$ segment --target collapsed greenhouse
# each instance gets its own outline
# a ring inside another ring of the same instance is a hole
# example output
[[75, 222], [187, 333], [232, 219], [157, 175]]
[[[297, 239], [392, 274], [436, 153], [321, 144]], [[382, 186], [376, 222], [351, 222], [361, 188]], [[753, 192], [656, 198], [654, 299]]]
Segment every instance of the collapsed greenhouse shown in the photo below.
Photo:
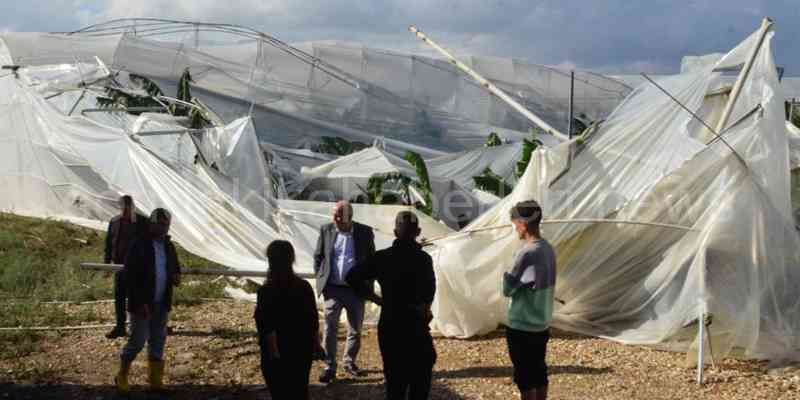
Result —
[[[67, 34], [0, 33], [0, 161], [0, 211], [64, 219], [99, 229], [116, 213], [115, 202], [120, 193], [131, 194], [144, 212], [162, 206], [174, 212], [173, 237], [190, 252], [235, 269], [256, 269], [265, 264], [263, 249], [272, 239], [290, 239], [298, 252], [297, 271], [310, 272], [318, 228], [329, 220], [330, 200], [355, 200], [355, 220], [374, 226], [378, 248], [391, 243], [393, 217], [399, 209], [414, 210], [420, 217], [427, 248], [435, 260], [437, 283], [433, 327], [446, 336], [467, 337], [488, 333], [504, 322], [506, 302], [500, 291], [501, 278], [519, 244], [508, 223], [508, 209], [517, 201], [535, 197], [545, 211], [544, 232], [559, 256], [555, 327], [633, 344], [657, 345], [683, 351], [701, 346], [697, 329], [706, 326], [714, 355], [740, 355], [756, 358], [800, 358], [800, 239], [793, 217], [790, 170], [797, 165], [797, 129], [786, 127], [783, 95], [770, 45], [774, 33], [765, 26], [724, 55], [703, 58], [681, 72], [633, 87], [591, 72], [575, 72], [573, 112], [588, 129], [569, 129], [569, 72], [508, 59], [468, 56], [468, 65], [558, 131], [576, 135], [572, 140], [542, 132], [532, 136], [531, 122], [445, 60], [326, 42], [289, 45], [262, 33], [236, 26], [124, 19]], [[477, 183], [484, 172], [500, 183], [492, 190]], [[490, 132], [499, 145], [483, 147]]]

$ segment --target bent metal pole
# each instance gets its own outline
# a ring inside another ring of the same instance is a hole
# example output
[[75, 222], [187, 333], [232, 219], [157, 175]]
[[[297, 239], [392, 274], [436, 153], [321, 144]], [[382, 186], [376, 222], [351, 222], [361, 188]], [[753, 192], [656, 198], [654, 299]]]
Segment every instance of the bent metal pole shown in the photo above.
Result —
[[477, 81], [482, 86], [516, 110], [545, 131], [563, 140], [569, 140], [568, 136], [562, 133], [540, 118], [524, 107], [500, 89], [465, 64], [458, 60], [453, 55], [430, 39], [413, 25], [409, 27], [409, 31], [413, 33], [424, 42], [432, 47], [444, 56], [451, 63]]
[[773, 26], [773, 21], [768, 18], [764, 18], [760, 27], [757, 41], [753, 46], [743, 67], [733, 87], [727, 104], [716, 126], [716, 132], [722, 133], [730, 117], [732, 111], [740, 94], [745, 81], [748, 77], [758, 53], [762, 46], [767, 34]]

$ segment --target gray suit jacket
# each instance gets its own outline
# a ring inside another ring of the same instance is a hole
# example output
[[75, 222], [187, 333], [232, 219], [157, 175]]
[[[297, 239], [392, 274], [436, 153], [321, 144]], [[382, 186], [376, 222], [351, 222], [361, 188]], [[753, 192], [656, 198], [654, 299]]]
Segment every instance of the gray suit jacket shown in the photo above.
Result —
[[[329, 223], [321, 228], [314, 256], [314, 266], [316, 278], [316, 286], [317, 294], [321, 295], [323, 290], [327, 284], [331, 272], [333, 255], [333, 249], [337, 231], [336, 227], [333, 223]], [[371, 227], [358, 223], [354, 222], [353, 228], [353, 233], [355, 264], [357, 265], [363, 262], [375, 253], [374, 234]]]

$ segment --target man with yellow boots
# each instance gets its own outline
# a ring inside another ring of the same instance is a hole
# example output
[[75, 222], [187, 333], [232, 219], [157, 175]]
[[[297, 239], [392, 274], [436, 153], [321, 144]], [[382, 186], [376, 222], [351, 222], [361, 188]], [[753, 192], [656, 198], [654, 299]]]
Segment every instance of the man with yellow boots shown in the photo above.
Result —
[[147, 341], [148, 349], [149, 383], [152, 390], [159, 391], [163, 390], [164, 362], [164, 349], [167, 333], [167, 322], [172, 300], [172, 287], [180, 284], [180, 267], [176, 251], [168, 235], [171, 221], [171, 214], [161, 207], [152, 212], [149, 219], [149, 235], [139, 238], [132, 246], [125, 260], [124, 269], [129, 311], [131, 315], [131, 329], [129, 338], [120, 355], [120, 367], [115, 379], [117, 389], [123, 393], [129, 390], [128, 378], [131, 365]]

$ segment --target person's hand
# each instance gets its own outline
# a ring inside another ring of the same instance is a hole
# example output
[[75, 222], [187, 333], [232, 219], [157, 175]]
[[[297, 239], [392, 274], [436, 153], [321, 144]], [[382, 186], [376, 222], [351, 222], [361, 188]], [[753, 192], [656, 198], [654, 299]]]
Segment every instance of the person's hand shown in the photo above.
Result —
[[433, 315], [430, 306], [426, 304], [422, 304], [415, 307], [416, 311], [417, 311], [419, 316], [427, 323], [431, 322], [433, 318]]

